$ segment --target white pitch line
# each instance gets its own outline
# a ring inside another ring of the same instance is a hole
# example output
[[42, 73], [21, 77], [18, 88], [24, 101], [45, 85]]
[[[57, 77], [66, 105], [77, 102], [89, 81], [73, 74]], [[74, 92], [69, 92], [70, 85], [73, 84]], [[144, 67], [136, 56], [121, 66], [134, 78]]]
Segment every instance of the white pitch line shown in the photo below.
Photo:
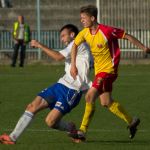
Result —
[[[120, 130], [122, 129], [118, 130], [114, 129], [115, 130], [100, 129], [89, 129], [89, 132], [123, 132], [127, 130]], [[57, 132], [60, 130], [50, 129], [26, 129], [27, 132]], [[138, 130], [138, 132], [150, 132], [150, 130]], [[2, 129], [0, 130], [7, 131], [11, 131], [14, 129]]]

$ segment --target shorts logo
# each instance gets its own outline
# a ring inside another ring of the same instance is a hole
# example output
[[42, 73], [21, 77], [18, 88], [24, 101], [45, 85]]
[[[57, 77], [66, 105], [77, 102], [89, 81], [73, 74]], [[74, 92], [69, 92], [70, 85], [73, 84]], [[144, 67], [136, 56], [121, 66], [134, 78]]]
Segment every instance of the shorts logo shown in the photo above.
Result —
[[56, 102], [55, 106], [61, 108], [59, 109], [64, 110], [64, 107], [61, 102]]
[[104, 79], [103, 79], [100, 77], [98, 77], [96, 81], [96, 85], [99, 86], [101, 85]]
[[59, 107], [63, 104], [61, 102], [57, 102], [55, 105], [55, 106]]

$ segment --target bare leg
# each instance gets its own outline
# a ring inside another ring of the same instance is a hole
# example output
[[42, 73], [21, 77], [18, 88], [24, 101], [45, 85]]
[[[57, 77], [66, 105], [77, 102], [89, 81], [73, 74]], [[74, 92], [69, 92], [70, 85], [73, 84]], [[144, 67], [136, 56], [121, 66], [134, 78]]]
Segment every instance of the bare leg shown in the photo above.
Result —
[[19, 137], [21, 135], [31, 122], [34, 116], [34, 114], [35, 114], [39, 111], [47, 107], [48, 107], [48, 103], [39, 96], [37, 96], [33, 101], [33, 102], [28, 105], [24, 113], [19, 120], [15, 128], [10, 135], [10, 138], [14, 141], [16, 141]]

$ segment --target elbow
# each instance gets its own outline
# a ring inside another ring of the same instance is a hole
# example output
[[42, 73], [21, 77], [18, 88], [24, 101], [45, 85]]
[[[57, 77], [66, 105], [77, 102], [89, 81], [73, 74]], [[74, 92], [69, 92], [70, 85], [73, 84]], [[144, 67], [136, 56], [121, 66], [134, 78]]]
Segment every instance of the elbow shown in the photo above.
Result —
[[62, 60], [58, 58], [55, 58], [55, 62], [56, 60], [57, 62]]
[[130, 36], [127, 32], [124, 36], [124, 39], [128, 40], [130, 37]]
[[126, 33], [124, 37], [124, 39], [131, 41], [135, 38], [131, 35], [127, 33]]
[[65, 58], [61, 57], [57, 57], [56, 56], [55, 61], [61, 61]]

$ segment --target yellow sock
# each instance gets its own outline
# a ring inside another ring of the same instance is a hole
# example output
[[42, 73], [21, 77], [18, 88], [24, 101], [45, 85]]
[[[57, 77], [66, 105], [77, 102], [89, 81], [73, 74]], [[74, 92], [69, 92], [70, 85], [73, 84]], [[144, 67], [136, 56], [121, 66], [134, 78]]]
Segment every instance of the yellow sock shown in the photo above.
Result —
[[82, 121], [80, 128], [81, 131], [86, 132], [87, 132], [88, 127], [94, 113], [95, 109], [95, 103], [86, 103], [84, 115]]
[[113, 102], [111, 105], [111, 106], [108, 107], [111, 112], [117, 116], [125, 121], [128, 125], [131, 124], [132, 120], [132, 117], [128, 115], [122, 106], [117, 102]]

